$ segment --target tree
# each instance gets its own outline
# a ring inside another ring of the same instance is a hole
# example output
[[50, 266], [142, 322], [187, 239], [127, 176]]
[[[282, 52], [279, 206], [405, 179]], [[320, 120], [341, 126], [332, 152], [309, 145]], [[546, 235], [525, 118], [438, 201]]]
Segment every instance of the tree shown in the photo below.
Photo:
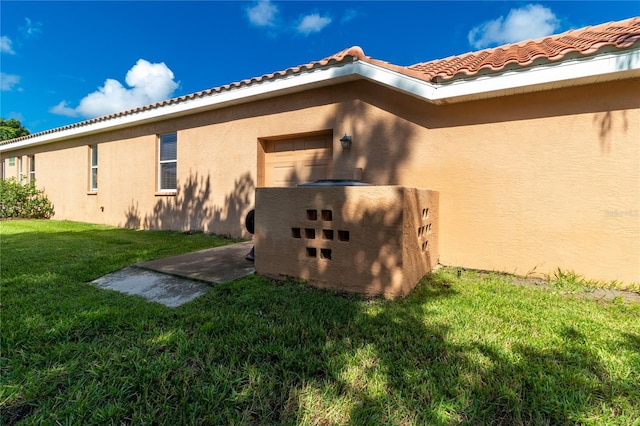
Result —
[[10, 119], [6, 120], [0, 116], [0, 140], [6, 140], [28, 135], [30, 134], [30, 131], [24, 127], [22, 125], [20, 121], [15, 119]]

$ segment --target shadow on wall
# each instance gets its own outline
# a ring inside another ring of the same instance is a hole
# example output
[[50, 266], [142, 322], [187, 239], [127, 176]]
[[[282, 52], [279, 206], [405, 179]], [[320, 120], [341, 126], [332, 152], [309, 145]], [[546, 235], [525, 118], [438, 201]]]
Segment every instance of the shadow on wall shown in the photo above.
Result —
[[[300, 187], [298, 196], [293, 192], [265, 194], [261, 199], [271, 204], [262, 207], [266, 216], [261, 217], [261, 205], [256, 205], [256, 235], [260, 240], [260, 247], [269, 251], [261, 253], [256, 246], [256, 268], [264, 271], [268, 276], [291, 275], [310, 280], [320, 287], [353, 291], [366, 294], [386, 294], [394, 297], [408, 292], [403, 276], [403, 261], [407, 261], [404, 241], [403, 198], [395, 192], [379, 192], [385, 195], [377, 201], [362, 197], [351, 187], [334, 186], [328, 192], [326, 187]], [[415, 135], [413, 124], [358, 99], [336, 105], [335, 115], [325, 123], [325, 128], [334, 128], [334, 162], [331, 177], [338, 179], [353, 179], [356, 169], [363, 169], [362, 181], [376, 185], [398, 185], [411, 154], [411, 142]], [[437, 258], [431, 257], [425, 243], [424, 251], [411, 255], [419, 263], [437, 264]], [[343, 150], [337, 142], [345, 133], [353, 137], [351, 149]], [[410, 226], [415, 235], [412, 244], [419, 248], [418, 240], [423, 236], [417, 234], [421, 225]], [[273, 196], [279, 197], [280, 208], [273, 209]], [[295, 182], [299, 177], [292, 173], [287, 180]], [[302, 199], [309, 204], [303, 208], [299, 205]], [[260, 226], [270, 226], [269, 230], [260, 231]], [[413, 216], [419, 216], [416, 205]], [[420, 279], [418, 275], [413, 285]]]
[[[345, 133], [353, 137], [351, 148], [347, 150], [343, 150], [338, 143], [339, 154], [335, 156], [334, 177], [341, 179], [351, 179], [356, 168], [363, 169], [362, 180], [368, 183], [380, 185], [397, 185], [400, 181], [400, 172], [411, 155], [409, 142], [414, 136], [413, 124], [392, 114], [383, 114], [384, 119], [380, 119], [375, 113], [381, 110], [359, 99], [356, 99], [349, 103], [343, 103], [336, 107], [335, 117], [340, 120], [340, 127], [334, 128], [334, 138], [341, 138]], [[328, 128], [334, 127], [336, 123], [329, 121], [324, 125]]]
[[202, 231], [237, 237], [242, 236], [244, 227], [243, 220], [246, 213], [251, 207], [255, 185], [248, 171], [234, 181], [234, 190], [226, 195], [223, 205], [219, 206], [212, 203], [213, 190], [210, 176], [204, 177], [196, 173], [189, 176], [183, 185], [179, 185], [175, 196], [160, 197], [154, 206], [151, 212], [143, 215], [139, 209], [139, 203], [132, 201], [125, 213], [125, 227], [132, 228], [196, 231]]
[[593, 120], [594, 124], [599, 128], [599, 137], [601, 154], [607, 154], [611, 153], [613, 133], [615, 129], [615, 124], [620, 121], [619, 128], [626, 134], [629, 128], [629, 123], [627, 117], [627, 112], [623, 110], [624, 111], [608, 111], [599, 113], [595, 113]]
[[[630, 123], [626, 112], [640, 108], [640, 101], [636, 95], [640, 80], [635, 80], [593, 85], [591, 90], [585, 90], [585, 86], [578, 86], [475, 101], [436, 105], [423, 102], [416, 99], [410, 100], [405, 96], [390, 91], [383, 96], [375, 95], [374, 90], [364, 90], [362, 99], [370, 104], [389, 112], [398, 114], [418, 125], [430, 129], [453, 128], [481, 124], [504, 123], [568, 116], [593, 115], [594, 133], [590, 133], [577, 120], [574, 129], [569, 128], [565, 130], [578, 132], [583, 135], [584, 142], [590, 144], [592, 140], [598, 143], [602, 154], [609, 154], [617, 138], [628, 134]], [[621, 69], [629, 65], [620, 64]]]
[[[334, 173], [335, 178], [353, 178], [355, 169], [362, 169], [362, 181], [375, 185], [397, 185], [401, 183], [401, 177], [412, 154], [411, 148], [415, 135], [414, 124], [371, 104], [359, 97], [350, 103], [340, 104], [336, 109], [336, 117], [340, 119], [344, 128], [334, 128], [334, 137], [339, 138], [346, 133], [353, 137], [351, 148], [345, 151], [338, 145], [340, 152], [335, 158]], [[403, 263], [402, 209], [374, 209], [368, 208], [355, 216], [346, 211], [336, 212], [348, 221], [346, 228], [358, 228], [364, 225], [369, 229], [374, 229], [365, 241], [349, 241], [348, 255], [342, 260], [338, 257], [330, 262], [347, 262], [350, 269], [355, 269], [364, 274], [372, 276], [375, 292], [383, 293], [393, 290], [394, 280], [397, 276], [397, 266]], [[329, 278], [332, 273], [323, 267], [323, 262], [305, 263], [304, 268], [315, 269], [304, 272], [317, 276], [321, 281], [325, 277]], [[337, 189], [345, 199], [345, 206], [349, 205], [348, 186]], [[389, 232], [389, 228], [396, 228], [398, 232]], [[326, 123], [327, 128], [332, 123]], [[428, 261], [435, 262], [436, 258]]]
[[437, 261], [437, 193], [393, 186], [368, 186], [326, 187], [268, 188], [258, 189], [256, 225], [256, 270], [261, 274], [272, 277], [290, 276], [303, 279], [318, 287], [373, 296], [383, 294], [388, 297], [406, 296], [421, 278], [433, 268]]
[[207, 229], [215, 233], [222, 233], [237, 237], [242, 235], [246, 235], [244, 220], [247, 213], [253, 208], [255, 187], [255, 183], [250, 174], [247, 172], [234, 181], [234, 190], [225, 196], [224, 204], [221, 206], [214, 206], [212, 216], [209, 220]]

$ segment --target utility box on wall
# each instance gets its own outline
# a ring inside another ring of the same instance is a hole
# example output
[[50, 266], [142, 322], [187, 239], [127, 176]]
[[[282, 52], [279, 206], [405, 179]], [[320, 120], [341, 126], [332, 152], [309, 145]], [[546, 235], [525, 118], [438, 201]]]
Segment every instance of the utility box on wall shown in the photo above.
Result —
[[370, 296], [381, 295], [392, 298], [406, 296], [424, 275], [432, 270], [438, 263], [438, 192], [397, 186], [327, 186], [323, 187], [257, 188], [256, 193], [255, 222], [255, 269], [258, 274], [274, 278], [292, 277], [302, 279], [319, 288], [358, 293]]

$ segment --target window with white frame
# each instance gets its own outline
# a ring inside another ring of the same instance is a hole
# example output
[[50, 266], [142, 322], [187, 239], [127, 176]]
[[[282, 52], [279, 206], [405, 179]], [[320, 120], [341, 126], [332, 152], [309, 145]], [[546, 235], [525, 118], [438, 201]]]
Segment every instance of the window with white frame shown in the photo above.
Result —
[[21, 184], [22, 182], [24, 177], [23, 170], [23, 165], [22, 156], [18, 156], [20, 157], [17, 157], [18, 163], [18, 180]]
[[98, 190], [98, 145], [90, 145], [90, 168], [89, 172], [90, 174], [89, 185], [90, 191], [95, 192]]
[[28, 157], [29, 165], [29, 174], [28, 179], [30, 183], [35, 183], [35, 155], [31, 155]]
[[176, 191], [177, 187], [177, 133], [161, 134], [159, 140], [158, 157], [159, 161], [158, 166], [158, 189], [162, 192], [169, 192]]

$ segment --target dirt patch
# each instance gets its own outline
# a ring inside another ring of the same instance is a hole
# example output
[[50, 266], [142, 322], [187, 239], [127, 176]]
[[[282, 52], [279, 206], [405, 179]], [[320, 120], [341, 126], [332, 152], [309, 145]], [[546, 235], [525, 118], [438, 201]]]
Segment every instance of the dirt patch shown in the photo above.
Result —
[[[635, 303], [640, 304], [640, 292], [629, 290], [584, 286], [575, 286], [575, 288], [566, 288], [562, 286], [554, 285], [553, 281], [550, 281], [543, 278], [531, 278], [505, 274], [500, 275], [515, 285], [520, 285], [539, 289], [547, 291], [553, 291], [582, 298], [588, 298], [603, 302], [623, 301], [627, 303]], [[495, 272], [487, 271], [474, 271], [481, 275], [499, 274]]]
[[605, 301], [609, 302], [615, 300], [622, 300], [626, 302], [635, 303], [640, 304], [640, 293], [629, 291], [613, 289], [599, 288], [588, 288], [588, 289], [577, 294], [582, 297], [589, 297], [601, 301]]

